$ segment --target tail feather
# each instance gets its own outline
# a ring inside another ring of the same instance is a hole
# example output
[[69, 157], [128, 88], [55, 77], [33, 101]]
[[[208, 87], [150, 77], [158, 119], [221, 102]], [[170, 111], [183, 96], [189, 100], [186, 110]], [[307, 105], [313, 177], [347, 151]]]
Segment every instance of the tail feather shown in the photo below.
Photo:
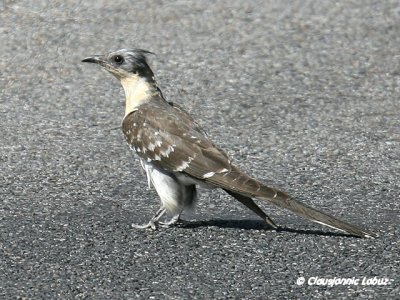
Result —
[[258, 199], [267, 200], [280, 207], [289, 210], [298, 215], [313, 221], [348, 233], [355, 236], [372, 238], [377, 236], [375, 234], [343, 221], [308, 206], [291, 198], [285, 193], [270, 187], [265, 186], [259, 181], [247, 175], [235, 166], [230, 165], [230, 172], [224, 173], [216, 173], [211, 177], [206, 179], [206, 182], [224, 189], [238, 200], [256, 213], [268, 223], [265, 213], [250, 199]]
[[[320, 224], [340, 230], [348, 233], [355, 236], [366, 238], [374, 238], [377, 236], [373, 233], [362, 229], [358, 227], [341, 220], [308, 206], [289, 197], [283, 192], [276, 191], [274, 197], [270, 197], [256, 196], [257, 199], [267, 200], [278, 206], [289, 210], [293, 212], [298, 215]], [[268, 192], [271, 189], [267, 188]], [[270, 192], [266, 193], [270, 195]]]
[[272, 227], [272, 228], [277, 229], [278, 227], [272, 219], [262, 211], [260, 207], [250, 198], [240, 194], [231, 191], [227, 189], [224, 189], [227, 193], [236, 199], [254, 212], [259, 216], [268, 224]]

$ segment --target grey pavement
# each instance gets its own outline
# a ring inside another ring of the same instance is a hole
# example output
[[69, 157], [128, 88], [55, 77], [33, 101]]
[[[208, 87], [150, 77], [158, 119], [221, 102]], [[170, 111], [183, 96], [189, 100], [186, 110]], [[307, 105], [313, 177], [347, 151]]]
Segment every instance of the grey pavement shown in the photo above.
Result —
[[[398, 1], [167, 1], [52, 1], [2, 0], [0, 7], [0, 299], [358, 299], [399, 299], [400, 125], [400, 5]], [[277, 231], [269, 230], [255, 215], [224, 193], [216, 190], [202, 190], [196, 209], [183, 215], [190, 223], [183, 226], [151, 232], [131, 229], [131, 224], [146, 222], [159, 206], [155, 190], [149, 190], [136, 158], [125, 143], [120, 128], [125, 96], [117, 80], [94, 66], [79, 62], [87, 56], [130, 46], [155, 51], [151, 64], [166, 98], [179, 104], [195, 116], [216, 143], [227, 151], [238, 165], [267, 184], [283, 189], [301, 201], [377, 233], [378, 239], [358, 239], [310, 222], [265, 203], [258, 202], [282, 228]], [[354, 284], [328, 286], [324, 279], [351, 278]], [[381, 285], [366, 284], [375, 279], [383, 280]]]

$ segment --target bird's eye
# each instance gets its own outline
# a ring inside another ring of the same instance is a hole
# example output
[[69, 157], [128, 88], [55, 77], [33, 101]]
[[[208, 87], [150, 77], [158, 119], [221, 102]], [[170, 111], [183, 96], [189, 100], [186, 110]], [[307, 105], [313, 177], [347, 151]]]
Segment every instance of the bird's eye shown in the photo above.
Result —
[[117, 55], [113, 57], [114, 62], [118, 64], [122, 64], [124, 62], [124, 58], [122, 56], [118, 55]]

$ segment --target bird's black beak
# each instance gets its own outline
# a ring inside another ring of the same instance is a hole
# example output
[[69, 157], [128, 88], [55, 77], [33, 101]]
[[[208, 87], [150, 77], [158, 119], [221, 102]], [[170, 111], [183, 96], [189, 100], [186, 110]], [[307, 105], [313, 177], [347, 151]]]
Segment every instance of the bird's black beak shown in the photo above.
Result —
[[98, 55], [94, 55], [96, 56], [88, 57], [82, 60], [82, 62], [96, 63], [100, 64], [99, 63], [103, 62], [102, 57], [103, 56]]
[[97, 64], [102, 67], [109, 72], [115, 76], [120, 79], [122, 77], [121, 73], [122, 74], [120, 70], [114, 66], [108, 60], [106, 55], [94, 55], [90, 57], [88, 57], [83, 59], [82, 62], [94, 63]]

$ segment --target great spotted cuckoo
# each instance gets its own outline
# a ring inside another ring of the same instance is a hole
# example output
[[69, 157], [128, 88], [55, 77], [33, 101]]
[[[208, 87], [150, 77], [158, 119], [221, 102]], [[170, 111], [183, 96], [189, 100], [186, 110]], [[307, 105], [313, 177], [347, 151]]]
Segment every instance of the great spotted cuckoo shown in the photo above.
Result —
[[[226, 153], [212, 142], [188, 113], [178, 106], [166, 101], [157, 85], [152, 71], [147, 62], [146, 55], [152, 52], [139, 49], [122, 49], [105, 55], [97, 55], [86, 58], [82, 61], [98, 64], [115, 76], [122, 84], [126, 97], [125, 115], [122, 122], [122, 130], [131, 149], [139, 156], [141, 164], [147, 175], [148, 183], [153, 185], [161, 200], [161, 207], [150, 221], [144, 225], [132, 225], [137, 228], [150, 228], [154, 229], [158, 226], [169, 226], [177, 223], [183, 210], [188, 207], [193, 205], [196, 199], [196, 185], [222, 189], [254, 212], [273, 228], [278, 227], [253, 200], [267, 200], [278, 206], [289, 210], [312, 221], [361, 237], [374, 237], [374, 234], [305, 205], [295, 200], [282, 191], [267, 186], [246, 174], [233, 164]], [[172, 219], [167, 222], [161, 222], [160, 218], [167, 212], [172, 213]]]

